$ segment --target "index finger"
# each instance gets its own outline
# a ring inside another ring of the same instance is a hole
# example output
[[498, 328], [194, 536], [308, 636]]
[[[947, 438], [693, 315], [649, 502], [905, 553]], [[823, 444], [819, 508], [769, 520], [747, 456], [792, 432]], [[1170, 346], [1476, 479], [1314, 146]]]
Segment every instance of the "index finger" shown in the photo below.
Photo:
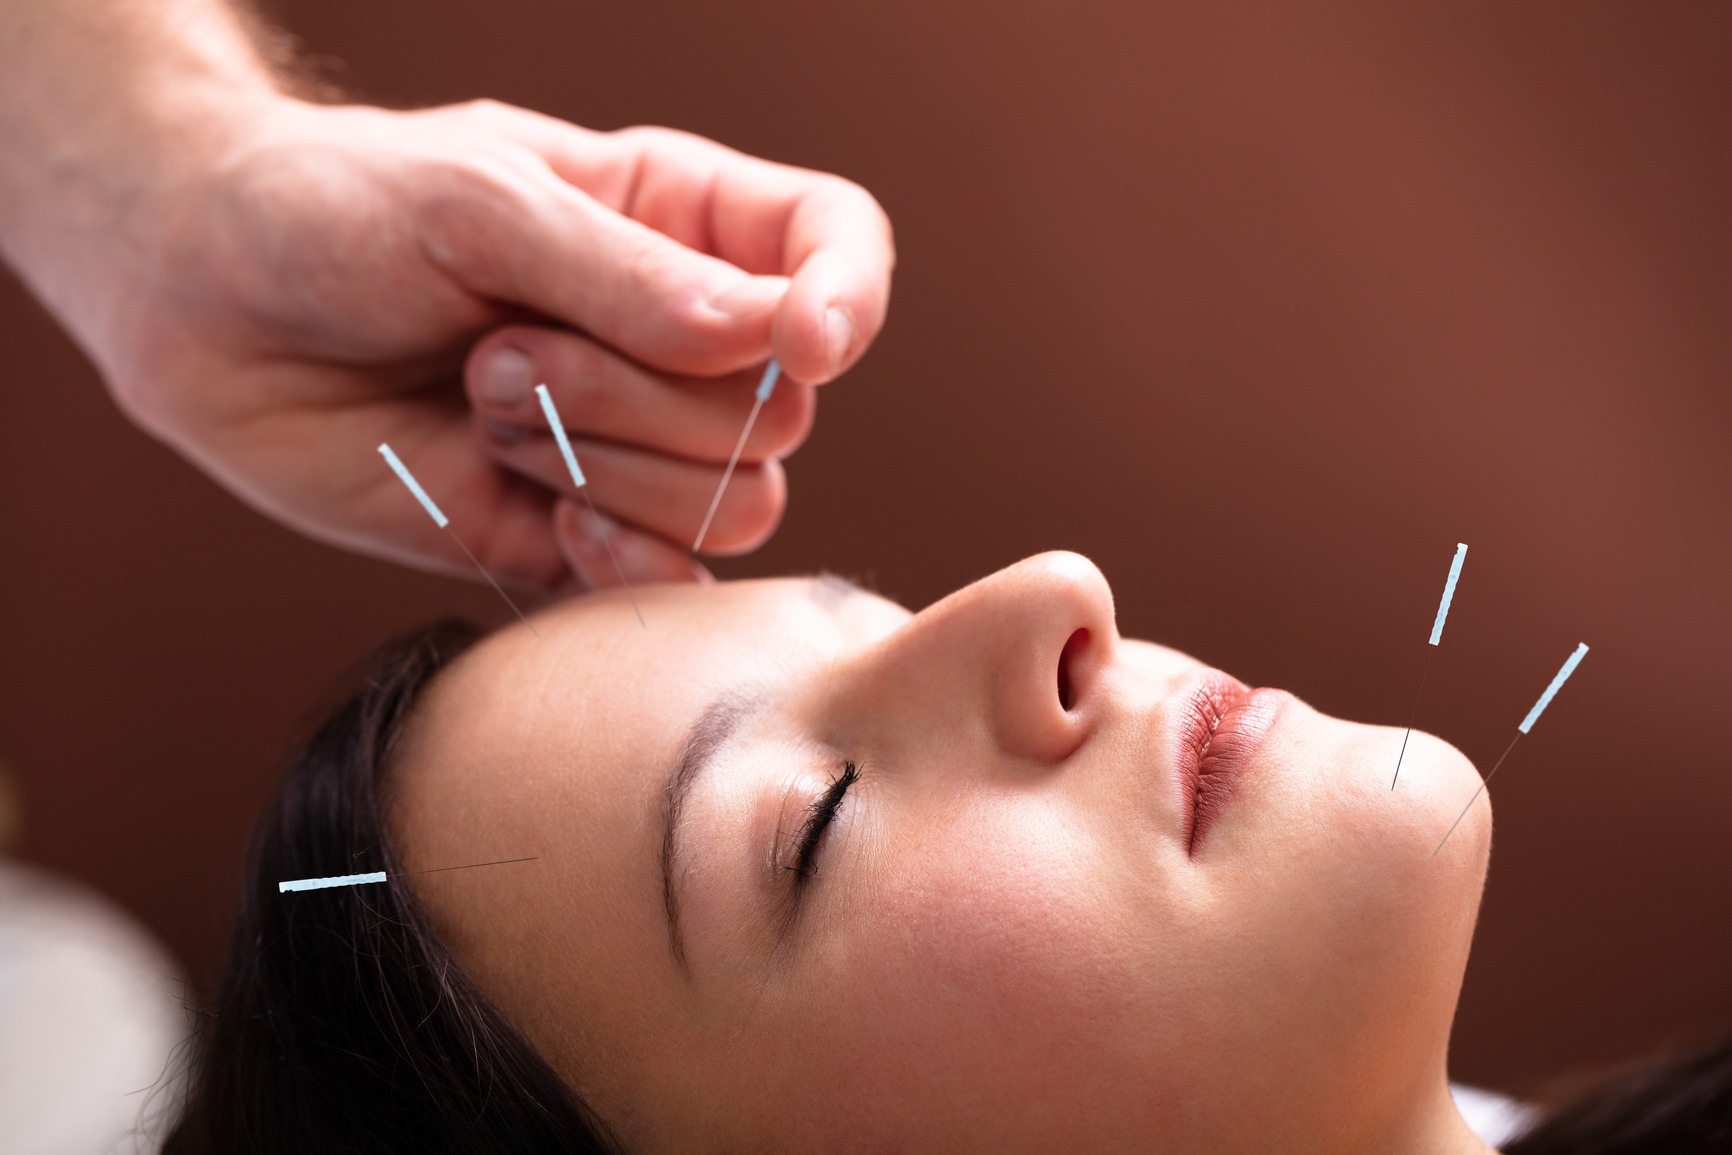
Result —
[[[792, 281], [775, 315], [772, 339], [777, 358], [794, 378], [811, 383], [830, 380], [855, 362], [881, 329], [887, 309], [894, 250], [889, 218], [865, 189], [841, 177], [761, 160], [698, 137], [663, 129], [637, 128], [616, 133], [638, 159], [639, 185], [629, 213], [662, 232], [685, 225], [693, 235], [685, 243], [708, 241], [708, 251], [750, 272], [779, 273]], [[702, 219], [679, 220], [682, 203], [706, 213]], [[708, 193], [694, 204], [689, 191], [698, 182]]]
[[748, 272], [790, 276], [792, 284], [777, 307], [772, 332], [774, 354], [791, 377], [811, 384], [831, 380], [856, 361], [877, 335], [885, 319], [895, 255], [890, 222], [867, 190], [841, 177], [752, 157], [693, 134], [646, 126], [599, 134], [544, 116], [495, 105], [481, 115], [501, 115], [510, 136], [537, 152], [556, 174], [610, 208], [694, 250], [720, 258]]

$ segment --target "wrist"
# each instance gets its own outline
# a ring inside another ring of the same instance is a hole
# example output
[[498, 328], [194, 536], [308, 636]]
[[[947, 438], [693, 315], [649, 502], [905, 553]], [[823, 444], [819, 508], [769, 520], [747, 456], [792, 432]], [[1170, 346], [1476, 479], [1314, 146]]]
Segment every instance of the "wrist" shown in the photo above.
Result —
[[169, 0], [148, 12], [95, 0], [56, 0], [46, 5], [25, 0], [0, 20], [0, 128], [9, 146], [0, 157], [0, 253], [89, 351], [95, 354], [115, 292], [136, 281], [158, 221], [197, 180], [200, 170], [218, 163], [272, 107], [286, 102], [245, 33], [226, 6], [202, 0]]

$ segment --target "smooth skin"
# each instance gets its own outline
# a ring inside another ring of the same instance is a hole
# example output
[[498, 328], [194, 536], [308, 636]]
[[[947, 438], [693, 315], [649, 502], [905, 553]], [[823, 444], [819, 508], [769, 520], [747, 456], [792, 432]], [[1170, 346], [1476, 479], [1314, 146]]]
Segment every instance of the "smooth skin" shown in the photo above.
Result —
[[[1402, 731], [1331, 720], [1287, 695], [1231, 801], [1192, 852], [1174, 754], [1186, 692], [1208, 669], [1174, 650], [1117, 636], [1109, 585], [1086, 558], [1038, 555], [915, 613], [832, 580], [782, 580], [640, 590], [648, 632], [616, 593], [576, 601], [491, 637], [434, 683], [391, 767], [393, 830], [409, 870], [537, 854], [537, 862], [417, 876], [414, 885], [459, 962], [634, 1152], [1072, 1151], [1485, 1153], [1449, 1099], [1444, 1058], [1487, 865], [1491, 809], [1480, 802], [1436, 859], [1431, 850], [1479, 779], [1469, 761], [1439, 739], [1414, 734], [1397, 792], [1387, 786]], [[680, 932], [671, 934], [661, 865], [667, 784], [696, 722], [733, 718], [680, 810], [671, 876]], [[809, 877], [784, 868], [810, 807], [850, 762], [860, 771], [818, 844]]]
[[[883, 324], [894, 257], [888, 221], [869, 193], [841, 178], [754, 159], [698, 137], [653, 127], [601, 133], [490, 101], [408, 112], [315, 103], [291, 95], [260, 54], [258, 33], [219, 0], [7, 0], [0, 20], [0, 252], [82, 345], [129, 416], [256, 507], [307, 534], [350, 548], [472, 578], [474, 569], [383, 466], [374, 446], [388, 440], [448, 513], [467, 544], [501, 579], [557, 592], [615, 582], [597, 538], [607, 532], [636, 582], [703, 579], [705, 571], [686, 551], [748, 412], [759, 369], [773, 354], [789, 378], [766, 408], [705, 546], [718, 554], [749, 550], [773, 533], [787, 499], [779, 458], [798, 446], [813, 422], [814, 385], [833, 379], [861, 356]], [[551, 442], [529, 389], [542, 382], [553, 392], [606, 521], [596, 524], [539, 447]]]

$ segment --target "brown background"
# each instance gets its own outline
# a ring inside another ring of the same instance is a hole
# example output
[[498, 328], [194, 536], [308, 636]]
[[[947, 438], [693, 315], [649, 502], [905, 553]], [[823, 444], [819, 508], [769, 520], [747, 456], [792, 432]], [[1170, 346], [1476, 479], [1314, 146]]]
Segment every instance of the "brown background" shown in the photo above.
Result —
[[[1732, 552], [1730, 9], [1718, 2], [1306, 6], [1208, 2], [555, 3], [551, 0], [283, 0], [278, 14], [358, 92], [396, 104], [492, 95], [600, 127], [672, 123], [773, 158], [844, 172], [874, 190], [896, 221], [901, 259], [889, 329], [861, 368], [824, 391], [817, 433], [790, 465], [793, 499], [780, 536], [728, 575], [826, 568], [866, 576], [913, 607], [1031, 551], [1063, 546], [1089, 553], [1115, 582], [1122, 625], [1356, 719], [1404, 722], [1443, 576], [1457, 540], [1473, 547], [1419, 720], [1487, 767], [1564, 656], [1583, 639], [1594, 653], [1499, 777], [1496, 860], [1455, 1034], [1455, 1076], [1520, 1091], [1552, 1071], [1732, 1027], [1732, 766], [1726, 743]], [[449, 608], [497, 618], [486, 592], [336, 553], [262, 521], [121, 420], [78, 353], [13, 281], [0, 292], [8, 419], [0, 428], [5, 636], [0, 752], [24, 785], [27, 856], [94, 882], [155, 926], [196, 976], [208, 975], [246, 824], [299, 717], [338, 673], [387, 633]]]

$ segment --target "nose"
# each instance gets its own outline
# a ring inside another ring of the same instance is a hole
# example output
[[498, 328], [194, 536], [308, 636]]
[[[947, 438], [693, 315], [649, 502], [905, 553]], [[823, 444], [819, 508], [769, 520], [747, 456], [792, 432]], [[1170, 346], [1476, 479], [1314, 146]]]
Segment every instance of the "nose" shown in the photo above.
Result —
[[1103, 575], [1089, 560], [1075, 553], [1053, 552], [1027, 559], [960, 590], [922, 612], [886, 639], [872, 664], [879, 690], [895, 700], [898, 729], [955, 737], [960, 728], [977, 727], [1007, 755], [1045, 765], [1061, 762], [1081, 745], [1097, 721], [1101, 676], [1111, 663], [1118, 641], [1111, 591]]

